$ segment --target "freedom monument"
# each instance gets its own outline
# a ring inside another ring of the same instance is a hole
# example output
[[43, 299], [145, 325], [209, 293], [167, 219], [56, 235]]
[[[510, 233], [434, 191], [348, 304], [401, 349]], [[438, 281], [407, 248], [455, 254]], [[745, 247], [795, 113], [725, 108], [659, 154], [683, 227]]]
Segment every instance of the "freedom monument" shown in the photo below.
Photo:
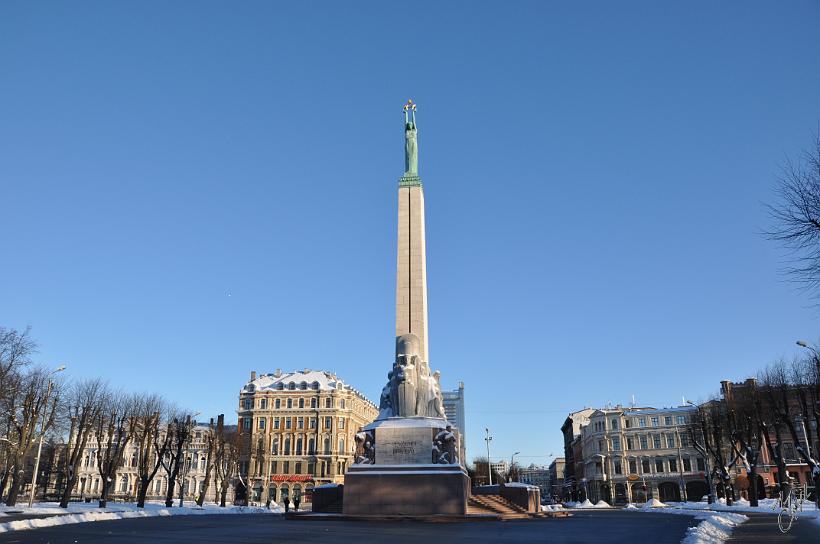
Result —
[[440, 385], [440, 371], [430, 371], [428, 348], [426, 263], [423, 186], [418, 173], [418, 147], [415, 104], [410, 100], [404, 107], [405, 151], [405, 171], [398, 186], [398, 240], [396, 306], [396, 346], [395, 359], [381, 394], [378, 418], [356, 434], [356, 459], [345, 475], [343, 509], [344, 515], [466, 515], [471, 483], [461, 460], [457, 456], [459, 438], [446, 419]]

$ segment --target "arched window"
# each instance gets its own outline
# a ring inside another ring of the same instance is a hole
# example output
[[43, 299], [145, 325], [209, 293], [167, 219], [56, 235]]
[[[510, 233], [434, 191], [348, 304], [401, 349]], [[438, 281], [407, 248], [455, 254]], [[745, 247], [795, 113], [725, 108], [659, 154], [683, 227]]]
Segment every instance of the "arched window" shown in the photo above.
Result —
[[120, 488], [120, 492], [124, 493], [128, 493], [128, 489], [129, 479], [127, 474], [124, 474], [122, 478]]
[[325, 438], [324, 443], [324, 453], [326, 454], [330, 454], [331, 452], [331, 443], [330, 438]]
[[333, 402], [332, 398], [328, 397], [325, 400], [325, 408], [332, 408], [332, 404]]
[[295, 382], [289, 382], [288, 387], [289, 390], [295, 390], [296, 386]]
[[277, 438], [273, 438], [272, 443], [272, 449], [271, 451], [273, 455], [278, 455], [279, 453], [279, 439]]
[[284, 455], [290, 455], [290, 453], [291, 443], [290, 438], [286, 438], [284, 442]]
[[302, 381], [299, 385], [299, 389], [302, 390], [306, 390], [307, 388], [307, 383], [304, 381]]
[[302, 447], [303, 441], [302, 443], [302, 438], [297, 438], [296, 441], [296, 448], [295, 455], [301, 455], [302, 453]]
[[299, 401], [299, 408], [304, 408], [305, 405], [304, 398], [300, 398]]
[[293, 399], [289, 398], [287, 400], [287, 408], [292, 408], [293, 404]]
[[311, 408], [316, 408], [317, 406], [317, 400], [314, 396], [314, 398], [311, 398]]
[[308, 454], [311, 455], [315, 455], [316, 451], [315, 450], [315, 440], [311, 437], [308, 442]]
[[345, 453], [345, 440], [344, 438], [340, 438], [339, 443], [339, 447], [338, 452], [340, 455]]

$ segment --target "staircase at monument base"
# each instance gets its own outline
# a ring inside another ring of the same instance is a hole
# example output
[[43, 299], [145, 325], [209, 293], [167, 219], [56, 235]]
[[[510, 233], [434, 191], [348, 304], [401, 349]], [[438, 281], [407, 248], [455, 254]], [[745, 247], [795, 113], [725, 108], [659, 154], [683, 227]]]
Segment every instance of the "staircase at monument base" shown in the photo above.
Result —
[[533, 517], [525, 509], [498, 495], [471, 495], [468, 500], [468, 515], [496, 515], [508, 519], [526, 518]]

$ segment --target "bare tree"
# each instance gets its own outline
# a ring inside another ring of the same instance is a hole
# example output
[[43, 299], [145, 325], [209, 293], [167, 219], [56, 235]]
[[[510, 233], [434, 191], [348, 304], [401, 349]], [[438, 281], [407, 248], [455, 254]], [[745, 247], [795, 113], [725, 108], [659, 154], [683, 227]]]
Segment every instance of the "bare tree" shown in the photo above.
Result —
[[144, 508], [149, 486], [160, 466], [169, 446], [168, 433], [162, 432], [160, 428], [161, 421], [160, 414], [165, 410], [166, 402], [158, 395], [145, 395], [137, 398], [134, 417], [132, 419], [131, 431], [137, 452], [137, 463], [139, 483], [137, 495], [137, 507]]
[[238, 477], [239, 460], [242, 449], [242, 438], [238, 430], [225, 428], [222, 419], [220, 418], [217, 425], [214, 471], [218, 491], [219, 505], [224, 508], [226, 505], [227, 492], [234, 479]]
[[[168, 480], [165, 503], [166, 507], [173, 507], [173, 495], [177, 479], [182, 471], [184, 476], [184, 471], [187, 449], [192, 433], [192, 417], [175, 411], [170, 411], [166, 426], [167, 440], [169, 445], [166, 449], [166, 454], [161, 457], [162, 465], [166, 472]], [[184, 490], [184, 480], [180, 485], [180, 497]]]
[[[218, 439], [217, 434], [217, 426], [215, 426], [213, 418], [211, 418], [208, 429], [205, 433], [206, 452], [205, 469], [205, 477], [203, 483], [203, 488], [196, 501], [198, 506], [203, 506], [205, 498], [208, 492], [211, 483], [212, 471], [214, 467], [215, 453]], [[224, 415], [220, 414], [217, 419], [217, 425], [221, 428], [224, 424]]]
[[133, 438], [135, 433], [131, 432], [135, 424], [135, 397], [118, 392], [108, 394], [105, 399], [94, 429], [94, 433], [97, 446], [97, 468], [102, 480], [102, 486], [99, 498], [99, 508], [106, 507], [109, 493], [117, 471], [123, 464], [125, 451], [128, 444]]
[[11, 378], [17, 372], [31, 363], [30, 356], [37, 351], [37, 344], [30, 338], [30, 327], [22, 332], [12, 329], [0, 327], [0, 400], [8, 391], [7, 378]]
[[79, 381], [73, 384], [69, 389], [64, 401], [70, 417], [71, 424], [65, 457], [67, 480], [61, 496], [60, 507], [67, 508], [78, 479], [78, 465], [81, 461], [89, 438], [98, 426], [102, 409], [109, 392], [106, 383], [98, 378]]
[[813, 147], [802, 154], [797, 162], [787, 161], [781, 169], [781, 174], [778, 179], [777, 194], [779, 203], [767, 206], [776, 226], [766, 233], [769, 238], [782, 243], [795, 257], [794, 264], [788, 268], [787, 272], [793, 280], [801, 284], [816, 296], [820, 290], [820, 133], [814, 137]]
[[[55, 385], [50, 378], [50, 372], [36, 367], [15, 381], [13, 395], [7, 397], [5, 405], [10, 421], [10, 435], [7, 439], [11, 449], [11, 482], [6, 500], [7, 507], [15, 505], [23, 482], [25, 458], [31, 451], [38, 438], [52, 427], [55, 421], [59, 399], [59, 384], [56, 385], [57, 392], [51, 393]], [[39, 421], [40, 425], [39, 435], [37, 428]]]

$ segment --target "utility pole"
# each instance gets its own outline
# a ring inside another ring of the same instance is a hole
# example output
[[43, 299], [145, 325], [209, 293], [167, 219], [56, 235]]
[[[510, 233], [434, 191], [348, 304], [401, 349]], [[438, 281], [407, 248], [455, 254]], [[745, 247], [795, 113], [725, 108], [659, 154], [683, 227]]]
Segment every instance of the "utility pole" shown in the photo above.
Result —
[[487, 445], [487, 455], [488, 471], [489, 485], [491, 486], [493, 485], [492, 478], [492, 473], [490, 457], [490, 443], [492, 440], [492, 436], [490, 436], [489, 428], [485, 428], [486, 438], [485, 436], [485, 441]]

